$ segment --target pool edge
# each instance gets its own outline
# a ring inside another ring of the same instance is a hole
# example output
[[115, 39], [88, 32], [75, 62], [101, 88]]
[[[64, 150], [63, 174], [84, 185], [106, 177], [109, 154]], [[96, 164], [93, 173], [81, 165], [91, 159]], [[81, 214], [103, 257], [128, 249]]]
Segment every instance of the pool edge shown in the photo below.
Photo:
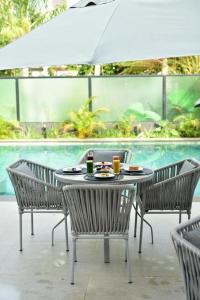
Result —
[[200, 142], [200, 138], [97, 138], [81, 139], [75, 138], [73, 139], [32, 139], [22, 140], [24, 139], [16, 140], [6, 140], [0, 139], [0, 146], [3, 145], [22, 144], [20, 145], [27, 144], [67, 144], [90, 143], [114, 143], [119, 142], [124, 143], [122, 142], [131, 143], [181, 143], [190, 142], [194, 143], [196, 142]]

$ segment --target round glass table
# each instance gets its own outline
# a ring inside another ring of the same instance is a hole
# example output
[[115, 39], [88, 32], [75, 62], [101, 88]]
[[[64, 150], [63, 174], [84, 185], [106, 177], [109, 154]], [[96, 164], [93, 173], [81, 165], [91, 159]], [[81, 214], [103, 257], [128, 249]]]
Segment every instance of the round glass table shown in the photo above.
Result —
[[[58, 181], [63, 183], [66, 184], [84, 184], [82, 183], [89, 184], [93, 184], [91, 183], [98, 184], [135, 184], [148, 181], [152, 179], [154, 174], [153, 170], [148, 169], [144, 168], [144, 172], [135, 172], [127, 174], [122, 174], [116, 179], [118, 180], [102, 179], [91, 180], [90, 181], [89, 176], [87, 180], [86, 174], [81, 174], [83, 173], [77, 174], [64, 174], [56, 173], [55, 176]], [[81, 165], [79, 166], [85, 169], [85, 165]], [[128, 165], [124, 164], [123, 164], [122, 169]], [[145, 170], [147, 170], [146, 174]]]
[[[145, 172], [136, 172], [127, 174], [129, 175], [123, 174], [119, 175], [116, 180], [102, 179], [89, 180], [91, 179], [85, 174], [79, 173], [81, 174], [60, 174], [60, 172], [55, 174], [56, 179], [63, 184], [69, 185], [78, 184], [118, 184], [116, 185], [123, 184], [134, 184], [137, 186], [138, 183], [146, 182], [152, 179], [154, 174], [154, 171], [149, 169], [144, 168], [143, 170], [145, 171], [146, 169], [146, 175]], [[110, 261], [109, 239], [107, 238], [108, 239], [104, 239], [104, 259], [105, 263], [111, 262]], [[123, 164], [122, 169], [128, 166], [129, 165]], [[85, 169], [85, 165], [82, 165], [78, 166]]]

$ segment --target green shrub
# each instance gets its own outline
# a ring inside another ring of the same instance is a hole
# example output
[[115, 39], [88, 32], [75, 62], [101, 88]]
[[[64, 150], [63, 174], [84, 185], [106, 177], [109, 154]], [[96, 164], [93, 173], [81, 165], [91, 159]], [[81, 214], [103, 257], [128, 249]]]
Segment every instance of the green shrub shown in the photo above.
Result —
[[4, 139], [15, 138], [16, 135], [21, 129], [18, 124], [15, 124], [11, 122], [7, 121], [2, 118], [0, 118], [0, 139]]
[[18, 132], [15, 134], [15, 138], [20, 139], [39, 139], [43, 138], [41, 133], [36, 130], [30, 126], [27, 127], [22, 129]]
[[95, 99], [94, 98], [93, 96], [92, 98], [90, 98], [85, 101], [77, 112], [70, 112], [69, 116], [70, 118], [68, 125], [68, 127], [69, 125], [71, 130], [74, 130], [75, 134], [78, 138], [82, 138], [93, 137], [95, 133], [96, 132], [101, 129], [105, 129], [105, 126], [102, 121], [98, 121], [99, 115], [104, 112], [108, 112], [108, 109], [104, 108], [100, 108], [92, 111], [89, 110], [89, 106], [91, 102]]
[[185, 115], [180, 116], [175, 119], [176, 123], [176, 129], [179, 133], [181, 137], [200, 137], [200, 120], [199, 118], [197, 119], [195, 114], [191, 114], [193, 113]]
[[162, 120], [164, 121], [160, 121], [157, 128], [150, 130], [145, 131], [144, 133], [144, 137], [151, 138], [176, 138], [180, 137], [180, 135], [178, 131], [174, 126], [173, 123], [168, 122], [170, 121], [166, 121]]

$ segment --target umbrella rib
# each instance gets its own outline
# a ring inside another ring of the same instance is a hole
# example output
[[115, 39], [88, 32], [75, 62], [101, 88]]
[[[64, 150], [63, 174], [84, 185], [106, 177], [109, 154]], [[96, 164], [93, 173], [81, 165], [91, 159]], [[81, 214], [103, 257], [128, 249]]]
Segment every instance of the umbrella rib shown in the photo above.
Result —
[[104, 34], [112, 19], [115, 13], [115, 12], [117, 9], [120, 3], [120, 1], [118, 1], [118, 3], [114, 9], [110, 17], [109, 18], [109, 19], [105, 27], [98, 40], [94, 49], [93, 54], [90, 61], [89, 62], [90, 64], [94, 62], [93, 61], [96, 51], [97, 48], [99, 43], [101, 40]]

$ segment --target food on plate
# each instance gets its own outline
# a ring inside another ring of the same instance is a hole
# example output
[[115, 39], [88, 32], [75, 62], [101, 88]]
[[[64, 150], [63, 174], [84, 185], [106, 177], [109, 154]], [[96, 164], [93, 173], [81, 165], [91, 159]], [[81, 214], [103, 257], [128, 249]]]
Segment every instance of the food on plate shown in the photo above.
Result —
[[109, 167], [103, 166], [105, 167], [101, 167], [97, 168], [98, 173], [99, 172], [103, 172], [107, 173], [111, 171], [112, 169]]
[[110, 162], [102, 161], [100, 162], [95, 162], [95, 165], [98, 166], [110, 166], [113, 164]]
[[133, 166], [129, 166], [129, 171], [137, 171], [141, 169], [141, 167], [139, 166], [135, 166], [131, 165]]
[[110, 175], [106, 173], [103, 173], [99, 176], [104, 177], [108, 177]]

